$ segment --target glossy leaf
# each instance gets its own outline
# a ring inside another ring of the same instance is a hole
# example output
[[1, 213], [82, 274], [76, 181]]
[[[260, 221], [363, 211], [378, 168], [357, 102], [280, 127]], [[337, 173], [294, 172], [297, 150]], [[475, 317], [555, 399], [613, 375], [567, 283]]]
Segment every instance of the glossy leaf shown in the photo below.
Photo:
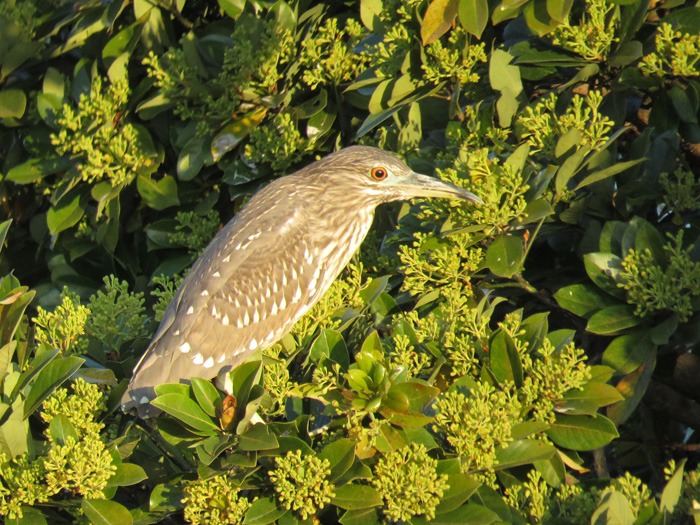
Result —
[[84, 360], [75, 356], [69, 356], [59, 359], [55, 359], [46, 365], [37, 376], [31, 385], [24, 404], [24, 418], [29, 417], [57, 387], [64, 383], [84, 362]]
[[613, 297], [588, 284], [575, 284], [560, 289], [553, 295], [561, 307], [581, 317], [588, 318], [595, 312], [618, 303]]
[[614, 305], [603, 309], [593, 314], [589, 319], [586, 328], [589, 332], [601, 335], [615, 335], [627, 329], [637, 326], [642, 323], [642, 319], [634, 314], [634, 309], [628, 305]]
[[213, 434], [219, 431], [218, 427], [213, 423], [211, 418], [203, 411], [197, 403], [188, 397], [175, 393], [166, 393], [159, 396], [151, 401], [152, 405], [166, 413], [181, 421], [193, 429], [202, 432], [207, 435]]
[[628, 374], [634, 371], [652, 355], [656, 350], [656, 346], [651, 339], [648, 331], [644, 330], [639, 330], [619, 336], [612, 340], [606, 349], [603, 354], [603, 363], [611, 367], [621, 374]]
[[619, 436], [614, 424], [611, 420], [601, 415], [594, 417], [582, 415], [568, 415], [558, 414], [555, 422], [545, 433], [556, 445], [576, 451], [591, 451], [606, 445]]
[[521, 271], [524, 254], [524, 246], [521, 238], [509, 236], [500, 236], [490, 245], [486, 253], [485, 260], [486, 266], [496, 275], [500, 277], [508, 278]]
[[122, 505], [114, 501], [99, 499], [83, 499], [81, 502], [81, 507], [86, 516], [93, 525], [132, 525], [133, 519], [128, 510]]

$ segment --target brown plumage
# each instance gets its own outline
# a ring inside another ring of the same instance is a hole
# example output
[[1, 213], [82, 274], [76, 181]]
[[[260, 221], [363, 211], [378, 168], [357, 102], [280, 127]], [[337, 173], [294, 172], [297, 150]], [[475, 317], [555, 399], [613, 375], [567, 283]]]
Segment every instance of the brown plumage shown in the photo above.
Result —
[[187, 381], [193, 377], [213, 378], [244, 362], [254, 351], [273, 345], [320, 299], [356, 251], [370, 229], [376, 207], [381, 203], [418, 197], [445, 197], [480, 202], [477, 196], [461, 188], [414, 172], [394, 155], [375, 148], [355, 146], [333, 153], [291, 175], [276, 180], [254, 195], [245, 208], [219, 232], [193, 266], [168, 307], [151, 344], [138, 364], [122, 401], [124, 410], [136, 407], [141, 415], [150, 415], [155, 384]]

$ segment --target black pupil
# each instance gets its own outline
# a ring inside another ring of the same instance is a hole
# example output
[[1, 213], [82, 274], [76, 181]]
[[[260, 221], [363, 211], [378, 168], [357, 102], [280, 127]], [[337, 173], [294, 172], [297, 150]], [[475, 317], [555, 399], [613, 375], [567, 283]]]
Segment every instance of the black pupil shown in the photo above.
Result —
[[385, 178], [386, 174], [384, 170], [380, 168], [376, 168], [378, 169], [375, 169], [375, 178], [377, 179], [381, 179]]

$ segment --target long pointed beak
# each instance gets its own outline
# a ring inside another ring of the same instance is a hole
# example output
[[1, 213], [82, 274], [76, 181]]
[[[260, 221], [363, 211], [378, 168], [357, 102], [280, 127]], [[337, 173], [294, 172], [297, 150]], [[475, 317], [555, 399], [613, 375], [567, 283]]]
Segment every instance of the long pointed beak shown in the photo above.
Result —
[[473, 193], [455, 185], [438, 179], [414, 172], [397, 184], [397, 189], [406, 196], [404, 198], [423, 197], [436, 197], [467, 200], [479, 204], [483, 204], [483, 201]]

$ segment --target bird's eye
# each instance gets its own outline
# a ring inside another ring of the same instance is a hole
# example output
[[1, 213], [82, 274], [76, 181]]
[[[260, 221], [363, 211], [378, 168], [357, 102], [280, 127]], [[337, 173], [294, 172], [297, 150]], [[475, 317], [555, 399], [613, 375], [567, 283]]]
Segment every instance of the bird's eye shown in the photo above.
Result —
[[385, 180], [388, 176], [388, 172], [385, 168], [381, 167], [375, 167], [371, 170], [371, 174], [372, 178], [376, 181], [380, 181]]

